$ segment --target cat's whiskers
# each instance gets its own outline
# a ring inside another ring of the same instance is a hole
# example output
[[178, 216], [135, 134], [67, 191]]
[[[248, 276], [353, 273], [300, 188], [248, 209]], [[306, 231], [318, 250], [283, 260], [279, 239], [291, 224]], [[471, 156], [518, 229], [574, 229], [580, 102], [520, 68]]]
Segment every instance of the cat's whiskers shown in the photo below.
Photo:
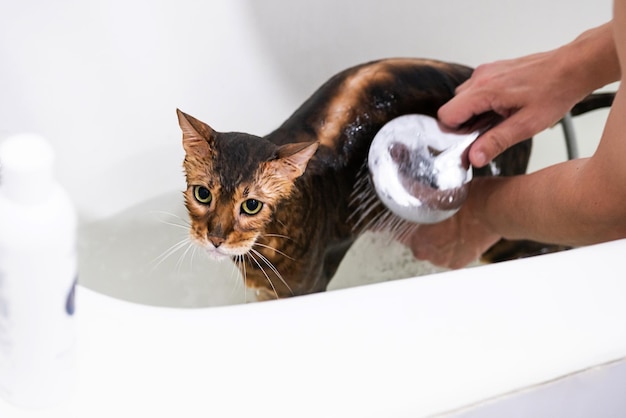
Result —
[[262, 254], [258, 251], [253, 248], [249, 251], [259, 257], [274, 273], [281, 281], [289, 291], [293, 297], [294, 293], [283, 277], [275, 266]]
[[279, 299], [278, 294], [274, 285], [272, 281], [269, 276], [256, 258], [254, 257], [254, 253], [259, 254], [256, 251], [251, 249], [251, 251], [247, 253], [246, 252], [246, 256], [256, 264], [259, 268], [268, 281], [275, 295], [275, 299]]
[[[239, 267], [239, 257], [241, 256], [233, 256], [232, 259], [233, 263], [231, 267], [230, 279], [236, 281], [234, 282], [238, 282], [237, 278], [237, 274], [241, 271]], [[232, 296], [232, 291], [231, 294]]]
[[[244, 284], [244, 289], [243, 287], [244, 295], [244, 303], [247, 303], [247, 295], [245, 285], [246, 281], [245, 264], [243, 260], [245, 256], [241, 255], [236, 255], [232, 257], [233, 264], [230, 277], [234, 282], [230, 295], [231, 297], [238, 289], [241, 285], [242, 281]], [[238, 275], [241, 274], [244, 281], [238, 280]]]
[[[192, 260], [196, 249], [187, 233], [185, 236], [177, 242], [173, 244], [150, 262], [153, 270], [157, 268], [173, 255], [184, 248], [187, 247], [181, 255], [175, 264], [178, 273], [180, 273], [182, 264], [185, 258], [193, 248], [192, 255]], [[163, 219], [158, 219], [159, 223], [188, 231], [190, 227], [190, 223], [188, 221], [173, 213], [165, 211], [150, 211], [151, 214], [164, 215], [173, 218], [175, 221], [171, 221]]]
[[279, 234], [275, 234], [271, 233], [269, 234], [265, 234], [262, 236], [267, 237], [273, 237], [284, 238], [293, 241], [293, 238], [289, 237], [290, 236]]
[[161, 221], [163, 224], [187, 230], [189, 229], [189, 225], [187, 224], [184, 225], [166, 221]]
[[[179, 251], [186, 246], [190, 247], [193, 245], [189, 237], [185, 237], [176, 243], [171, 246], [158, 256], [153, 259], [150, 264], [152, 264], [154, 269], [158, 268], [162, 263], [174, 254]], [[189, 247], [183, 254], [184, 255], [189, 251]]]
[[289, 228], [282, 220], [278, 219], [276, 219], [276, 222], [283, 227], [287, 229]]
[[247, 275], [246, 264], [244, 258], [244, 256], [239, 256], [239, 262], [241, 266], [241, 270], [243, 271], [244, 285], [243, 292], [244, 290], [244, 300], [247, 304], [247, 291], [246, 293], [247, 285]]
[[161, 219], [157, 220], [161, 223], [183, 229], [188, 230], [191, 225], [189, 221], [180, 217], [180, 216], [170, 212], [164, 211], [150, 211], [151, 214], [165, 215], [173, 218], [177, 221], [180, 221], [180, 223], [176, 223], [174, 222]]
[[295, 261], [295, 259], [294, 258], [279, 250], [274, 247], [257, 242], [253, 245], [258, 246], [271, 250], [293, 261]]
[[179, 257], [175, 265], [176, 269], [176, 273], [180, 276], [181, 271], [184, 260], [189, 253], [191, 252], [190, 263], [191, 266], [193, 263], [193, 259], [197, 246], [190, 242], [189, 243], [189, 244], [185, 250]]

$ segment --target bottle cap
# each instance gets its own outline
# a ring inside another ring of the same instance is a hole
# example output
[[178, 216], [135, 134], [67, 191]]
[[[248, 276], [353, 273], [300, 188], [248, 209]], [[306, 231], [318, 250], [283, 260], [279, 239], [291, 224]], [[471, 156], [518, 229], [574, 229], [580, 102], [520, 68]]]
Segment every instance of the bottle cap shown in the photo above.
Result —
[[33, 204], [45, 199], [49, 196], [53, 180], [54, 150], [45, 138], [35, 134], [18, 134], [10, 137], [0, 143], [0, 191], [7, 198], [17, 203]]

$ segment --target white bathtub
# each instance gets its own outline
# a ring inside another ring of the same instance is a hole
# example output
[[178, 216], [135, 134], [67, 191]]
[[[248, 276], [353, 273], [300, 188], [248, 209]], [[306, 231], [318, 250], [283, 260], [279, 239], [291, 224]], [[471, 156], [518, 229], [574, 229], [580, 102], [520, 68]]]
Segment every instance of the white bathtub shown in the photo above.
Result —
[[[446, 273], [414, 261], [406, 249], [365, 235], [350, 252], [327, 293], [258, 304], [243, 304], [255, 295], [247, 294], [231, 264], [215, 264], [183, 247], [163, 258], [185, 235], [183, 220], [180, 134], [174, 112], [176, 106], [212, 124], [218, 130], [240, 130], [261, 134], [273, 129], [331, 74], [350, 65], [384, 56], [413, 55], [476, 64], [556, 46], [589, 27], [610, 19], [610, 2], [584, 2], [531, 0], [515, 3], [449, 1], [441, 6], [406, 0], [389, 7], [373, 1], [292, 3], [280, 1], [255, 2], [242, 0], [218, 2], [117, 0], [93, 3], [63, 0], [55, 2], [11, 2], [0, 15], [0, 52], [0, 130], [15, 132], [34, 129], [50, 139], [58, 153], [57, 175], [77, 204], [80, 216], [79, 373], [76, 390], [68, 402], [44, 411], [18, 410], [0, 400], [0, 417], [210, 416], [333, 417], [487, 417], [624, 417], [626, 370], [626, 282], [622, 260], [626, 243], [622, 241], [536, 258]], [[532, 163], [534, 169], [565, 158], [559, 130], [551, 130], [538, 140]], [[606, 112], [576, 120], [583, 155], [592, 153]], [[503, 18], [485, 21], [483, 7]]]
[[621, 261], [626, 248], [626, 240], [518, 261], [277, 301], [191, 310], [153, 307], [123, 302], [79, 286], [79, 376], [72, 400], [55, 408], [34, 412], [16, 409], [0, 401], [0, 417], [88, 417], [135, 416], [233, 417], [252, 416], [285, 417], [434, 417], [622, 417], [626, 408], [626, 315], [624, 270]]

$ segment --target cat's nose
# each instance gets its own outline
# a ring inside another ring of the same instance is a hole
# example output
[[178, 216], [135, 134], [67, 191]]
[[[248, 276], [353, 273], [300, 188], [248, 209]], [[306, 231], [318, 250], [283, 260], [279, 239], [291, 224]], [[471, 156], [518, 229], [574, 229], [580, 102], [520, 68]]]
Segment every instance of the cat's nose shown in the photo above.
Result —
[[213, 244], [215, 248], [217, 248], [225, 242], [224, 238], [215, 236], [207, 236], [208, 240]]

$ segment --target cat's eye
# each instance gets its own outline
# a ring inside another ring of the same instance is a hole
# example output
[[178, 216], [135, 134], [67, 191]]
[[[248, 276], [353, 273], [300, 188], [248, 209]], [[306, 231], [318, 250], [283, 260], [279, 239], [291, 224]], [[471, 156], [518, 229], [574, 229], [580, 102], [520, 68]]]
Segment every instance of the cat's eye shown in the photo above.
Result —
[[212, 195], [211, 193], [206, 187], [202, 186], [194, 186], [194, 196], [198, 202], [202, 203], [203, 204], [210, 204], [212, 200]]
[[255, 199], [249, 199], [245, 201], [244, 201], [241, 206], [242, 212], [248, 215], [255, 215], [260, 212], [263, 206], [263, 203]]

